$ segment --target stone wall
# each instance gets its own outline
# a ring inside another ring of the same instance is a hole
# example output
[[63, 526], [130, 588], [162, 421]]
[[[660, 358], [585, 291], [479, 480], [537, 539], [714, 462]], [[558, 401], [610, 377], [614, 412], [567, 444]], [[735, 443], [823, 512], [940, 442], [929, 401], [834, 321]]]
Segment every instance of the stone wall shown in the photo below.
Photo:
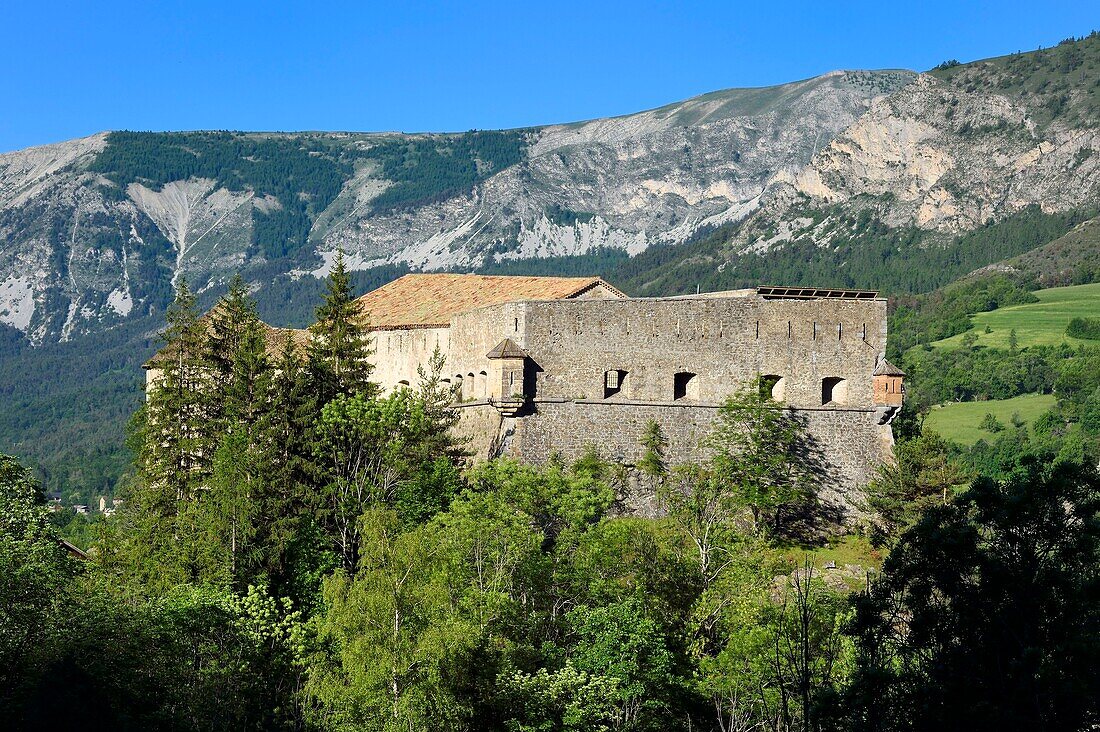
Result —
[[451, 348], [447, 363], [447, 372], [453, 380], [462, 382], [462, 399], [484, 399], [489, 395], [488, 376], [491, 371], [488, 353], [506, 338], [511, 338], [522, 347], [522, 334], [525, 328], [525, 314], [524, 303], [508, 303], [478, 310], [456, 317], [452, 321], [450, 340]]
[[375, 352], [370, 359], [374, 366], [372, 380], [381, 385], [384, 391], [388, 392], [399, 386], [404, 382], [413, 387], [418, 383], [418, 366], [426, 366], [435, 348], [438, 347], [445, 356], [450, 350], [450, 328], [406, 328], [398, 329], [375, 330], [371, 332], [371, 346]]
[[[641, 456], [639, 439], [648, 420], [657, 420], [669, 442], [669, 461], [679, 463], [705, 458], [699, 443], [708, 432], [723, 398], [761, 374], [783, 379], [774, 391], [802, 422], [823, 460], [822, 498], [850, 514], [860, 510], [861, 490], [879, 464], [891, 458], [892, 434], [876, 404], [872, 375], [885, 350], [886, 309], [884, 300], [766, 299], [751, 291], [729, 295], [654, 299], [530, 301], [491, 306], [455, 316], [449, 328], [376, 333], [376, 374], [386, 387], [404, 378], [415, 384], [416, 364], [426, 362], [436, 342], [446, 351], [446, 377], [461, 385], [459, 433], [467, 437], [476, 460], [503, 454], [537, 464], [556, 453], [571, 461], [592, 445], [606, 459], [632, 466]], [[492, 366], [486, 354], [507, 337], [527, 351], [524, 385], [527, 404], [516, 416], [505, 416], [488, 399]], [[606, 371], [622, 373], [622, 390], [605, 399]], [[823, 396], [823, 384], [839, 383]], [[677, 378], [691, 385], [676, 391]]]
[[754, 295], [734, 297], [701, 297], [599, 301], [567, 300], [517, 303], [480, 309], [455, 317], [452, 327], [452, 354], [457, 362], [485, 362], [484, 354], [507, 336], [529, 352], [532, 375], [530, 398], [603, 399], [605, 372], [615, 369], [624, 373], [623, 387], [613, 400], [673, 401], [675, 374], [695, 374], [690, 394], [694, 401], [716, 403], [760, 373], [782, 377], [784, 402], [796, 407], [822, 406], [822, 381], [829, 378], [845, 379], [843, 406], [870, 407], [874, 404], [871, 375], [885, 350], [886, 316], [884, 300], [768, 300]]
[[[668, 460], [673, 464], [702, 460], [708, 455], [701, 444], [717, 416], [717, 406], [673, 403], [613, 402], [586, 400], [540, 401], [532, 405], [532, 412], [516, 420], [520, 424], [503, 454], [532, 463], [542, 463], [555, 452], [568, 462], [579, 457], [592, 446], [605, 459], [628, 466], [634, 466], [643, 455], [640, 439], [647, 422], [656, 420], [668, 442]], [[791, 413], [804, 424], [811, 448], [820, 456], [820, 496], [824, 502], [852, 515], [862, 512], [861, 488], [872, 478], [877, 466], [891, 458], [893, 441], [890, 425], [879, 425], [876, 411], [838, 408], [795, 409]], [[483, 442], [478, 445], [478, 455], [488, 455], [487, 445]], [[493, 430], [485, 430], [481, 435], [490, 436]]]

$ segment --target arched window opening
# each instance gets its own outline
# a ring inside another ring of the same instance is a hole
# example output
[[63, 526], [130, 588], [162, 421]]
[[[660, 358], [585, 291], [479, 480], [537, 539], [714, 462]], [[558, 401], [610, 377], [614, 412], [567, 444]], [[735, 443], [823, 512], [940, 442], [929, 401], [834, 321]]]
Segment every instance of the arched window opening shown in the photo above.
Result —
[[847, 383], [845, 379], [838, 377], [825, 377], [821, 383], [821, 401], [822, 405], [830, 405], [828, 404], [840, 405], [845, 404], [847, 400]]
[[479, 396], [488, 397], [488, 375], [486, 371], [480, 371], [478, 374], [477, 381], [479, 389], [480, 389]]
[[464, 392], [464, 380], [462, 374], [456, 374], [454, 377], [453, 388], [456, 398], [460, 401], [464, 399], [466, 395]]
[[773, 400], [777, 402], [783, 402], [785, 395], [785, 380], [782, 376], [773, 374], [761, 375], [759, 386], [759, 391], [761, 398]]
[[678, 372], [674, 374], [673, 395], [674, 401], [683, 399], [692, 400], [697, 400], [699, 397], [699, 379], [697, 374], [689, 372]]
[[604, 399], [610, 398], [622, 392], [629, 372], [622, 370], [610, 370], [605, 372], [604, 377]]
[[398, 384], [399, 386], [408, 387], [410, 386], [410, 382], [407, 380], [399, 380]]

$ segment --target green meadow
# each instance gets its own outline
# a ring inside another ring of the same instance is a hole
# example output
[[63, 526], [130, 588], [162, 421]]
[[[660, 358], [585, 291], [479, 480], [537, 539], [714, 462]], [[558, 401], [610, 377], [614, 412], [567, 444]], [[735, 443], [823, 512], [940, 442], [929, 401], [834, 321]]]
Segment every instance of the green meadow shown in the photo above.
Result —
[[992, 414], [1008, 429], [1012, 428], [1011, 419], [1015, 413], [1028, 425], [1055, 404], [1055, 396], [1047, 394], [1030, 394], [1003, 400], [993, 400], [973, 402], [954, 402], [933, 407], [925, 419], [924, 427], [939, 433], [945, 438], [964, 445], [971, 445], [982, 439], [992, 441], [999, 434], [980, 429], [979, 426], [986, 414]]
[[[1015, 329], [1019, 348], [1037, 345], [1055, 345], [1060, 343], [1100, 345], [1098, 341], [1087, 341], [1065, 336], [1065, 330], [1072, 317], [1100, 317], [1100, 283], [1084, 285], [1055, 288], [1036, 291], [1039, 302], [1001, 308], [971, 316], [973, 327], [968, 332], [978, 336], [974, 345], [1005, 349], [1009, 348], [1010, 332]], [[932, 343], [936, 348], [955, 348], [961, 346], [966, 332]]]

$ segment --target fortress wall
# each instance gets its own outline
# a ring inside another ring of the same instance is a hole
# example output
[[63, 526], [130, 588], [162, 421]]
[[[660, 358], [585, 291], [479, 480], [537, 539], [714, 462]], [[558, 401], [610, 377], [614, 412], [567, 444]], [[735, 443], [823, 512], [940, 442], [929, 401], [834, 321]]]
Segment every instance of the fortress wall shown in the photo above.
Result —
[[[487, 376], [491, 371], [487, 354], [503, 340], [508, 337], [524, 348], [525, 314], [524, 303], [508, 303], [476, 310], [453, 317], [450, 338], [451, 349], [447, 363], [448, 373], [453, 380], [458, 374], [463, 376], [463, 399], [484, 399], [488, 393]], [[472, 387], [470, 374], [474, 374]]]
[[418, 366], [422, 365], [426, 366], [434, 350], [437, 346], [445, 356], [450, 348], [449, 328], [413, 328], [409, 329], [377, 330], [371, 332], [371, 345], [374, 350], [371, 361], [374, 365], [372, 380], [381, 385], [386, 392], [392, 391], [403, 380], [414, 388], [418, 382]]
[[516, 420], [506, 420], [496, 408], [486, 402], [463, 403], [457, 407], [459, 422], [453, 429], [453, 433], [467, 440], [465, 447], [471, 454], [471, 461], [483, 461], [489, 459], [498, 446], [502, 435], [510, 427], [514, 429]]
[[[890, 459], [893, 441], [890, 426], [878, 424], [882, 411], [875, 409], [871, 374], [885, 349], [886, 311], [884, 300], [768, 300], [752, 295], [743, 297], [621, 300], [596, 302], [576, 300], [525, 302], [484, 308], [455, 317], [451, 326], [451, 370], [464, 373], [489, 366], [485, 354], [507, 336], [529, 352], [528, 406], [515, 418], [502, 418], [491, 405], [478, 401], [462, 405], [459, 431], [472, 438], [470, 446], [479, 460], [498, 453], [539, 464], [557, 452], [567, 461], [578, 458], [590, 445], [607, 459], [627, 465], [635, 464], [643, 453], [638, 441], [647, 422], [656, 419], [669, 443], [668, 459], [674, 464], [705, 459], [701, 443], [717, 415], [717, 407], [728, 394], [762, 373], [784, 376], [784, 401], [803, 422], [822, 462], [821, 498], [851, 514], [859, 514], [862, 490], [879, 464]], [[843, 377], [848, 385], [843, 404], [822, 405], [822, 378]], [[697, 373], [697, 389], [687, 398], [673, 400], [676, 372]], [[626, 372], [622, 392], [604, 400], [604, 372], [614, 369]], [[643, 505], [652, 505], [651, 497], [641, 497]]]
[[[717, 408], [712, 406], [581, 401], [537, 402], [536, 412], [521, 419], [522, 427], [504, 453], [528, 462], [541, 463], [556, 451], [567, 462], [579, 457], [592, 445], [603, 458], [629, 466], [636, 464], [644, 452], [639, 442], [648, 420], [657, 420], [668, 443], [668, 460], [675, 464], [706, 459], [706, 451], [700, 444], [717, 416]], [[797, 418], [803, 421], [812, 446], [820, 454], [822, 471], [819, 495], [824, 502], [841, 507], [847, 513], [860, 513], [862, 489], [872, 477], [877, 466], [890, 459], [893, 442], [890, 425], [879, 425], [874, 410], [813, 409], [795, 411]]]
[[[759, 373], [784, 376], [784, 402], [796, 406], [821, 406], [821, 379], [836, 376], [847, 380], [846, 406], [873, 406], [871, 373], [885, 349], [886, 310], [884, 301], [802, 300], [767, 300], [751, 296], [722, 298], [647, 299], [596, 302], [573, 300], [523, 303], [522, 341], [536, 367], [535, 398], [602, 399], [604, 373], [614, 368], [628, 373], [618, 400], [672, 401], [674, 373], [690, 372], [698, 375], [696, 402], [718, 402]], [[491, 319], [492, 307], [463, 316]]]

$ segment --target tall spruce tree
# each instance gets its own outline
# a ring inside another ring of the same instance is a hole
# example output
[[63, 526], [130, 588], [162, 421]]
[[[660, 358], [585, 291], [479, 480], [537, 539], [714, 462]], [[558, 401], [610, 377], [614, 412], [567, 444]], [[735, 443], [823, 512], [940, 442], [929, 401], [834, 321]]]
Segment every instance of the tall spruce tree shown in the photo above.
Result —
[[227, 327], [220, 334], [216, 328], [211, 328], [211, 342], [216, 346], [220, 341], [229, 371], [221, 390], [223, 427], [214, 461], [210, 492], [205, 502], [206, 526], [215, 528], [209, 542], [220, 546], [226, 565], [226, 574], [238, 590], [266, 580], [264, 569], [267, 545], [259, 536], [265, 534], [264, 525], [276, 518], [267, 511], [277, 445], [272, 426], [273, 368], [267, 353], [267, 327], [259, 321], [254, 304], [244, 291], [237, 278], [219, 313]]
[[[141, 421], [138, 463], [144, 484], [162, 493], [167, 500], [177, 502], [190, 498], [208, 475], [214, 435], [210, 418], [216, 398], [211, 366], [207, 357], [205, 325], [198, 315], [196, 300], [186, 281], [181, 278], [175, 300], [166, 313], [167, 327], [160, 336], [165, 346], [151, 364], [153, 375]], [[168, 514], [175, 514], [174, 510], [164, 506]]]
[[195, 579], [192, 555], [184, 543], [195, 533], [191, 509], [198, 495], [208, 487], [218, 433], [217, 386], [206, 346], [206, 322], [198, 316], [196, 300], [186, 281], [180, 279], [175, 300], [166, 313], [167, 326], [161, 335], [164, 346], [150, 364], [151, 376], [146, 402], [132, 421], [130, 443], [136, 457], [137, 476], [126, 495], [126, 507], [121, 520], [124, 533], [113, 554], [124, 572], [141, 576], [146, 586], [157, 587]]
[[227, 293], [218, 302], [208, 315], [209, 321], [207, 349], [209, 359], [224, 381], [228, 381], [232, 375], [235, 358], [242, 346], [242, 339], [246, 337], [246, 331], [260, 321], [255, 303], [250, 296], [242, 277], [238, 272], [232, 279]]
[[267, 503], [261, 510], [268, 519], [262, 525], [263, 536], [256, 538], [268, 547], [265, 557], [266, 569], [274, 595], [292, 597], [300, 606], [316, 599], [322, 575], [335, 564], [334, 555], [328, 550], [319, 518], [323, 499], [314, 488], [317, 471], [313, 455], [313, 425], [316, 403], [310, 392], [310, 380], [303, 363], [301, 346], [288, 331], [275, 364], [268, 426], [275, 446]]
[[378, 387], [369, 381], [373, 368], [369, 361], [371, 351], [367, 326], [353, 295], [350, 278], [342, 252], [338, 252], [323, 301], [316, 311], [316, 322], [310, 328], [310, 339], [308, 349], [308, 367], [314, 393], [320, 407], [339, 394], [349, 395], [360, 393], [372, 397], [377, 395]]

